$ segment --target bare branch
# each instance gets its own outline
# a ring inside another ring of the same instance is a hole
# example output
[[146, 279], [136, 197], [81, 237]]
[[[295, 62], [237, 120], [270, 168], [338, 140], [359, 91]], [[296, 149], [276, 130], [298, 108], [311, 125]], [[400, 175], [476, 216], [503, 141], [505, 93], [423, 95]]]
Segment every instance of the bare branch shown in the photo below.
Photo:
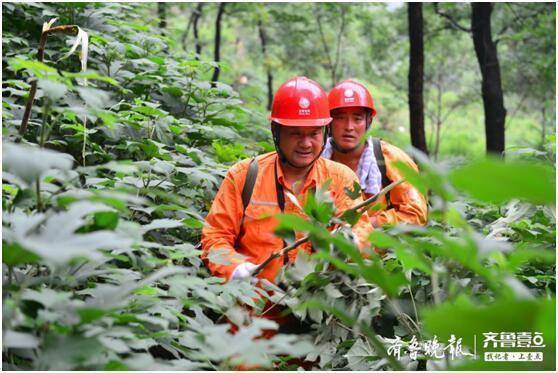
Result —
[[333, 68], [333, 64], [331, 58], [330, 51], [327, 43], [325, 37], [322, 26], [321, 19], [321, 14], [317, 14], [317, 23], [322, 43], [327, 59], [330, 70]]
[[341, 15], [341, 23], [337, 39], [337, 46], [335, 61], [332, 71], [332, 86], [336, 83], [337, 71], [340, 59], [340, 52], [342, 39], [346, 23], [346, 10], [343, 6], [342, 8]]
[[471, 28], [468, 28], [461, 25], [451, 16], [450, 15], [439, 10], [438, 3], [434, 3], [434, 5], [435, 13], [449, 21], [453, 28], [466, 32], [472, 32]]

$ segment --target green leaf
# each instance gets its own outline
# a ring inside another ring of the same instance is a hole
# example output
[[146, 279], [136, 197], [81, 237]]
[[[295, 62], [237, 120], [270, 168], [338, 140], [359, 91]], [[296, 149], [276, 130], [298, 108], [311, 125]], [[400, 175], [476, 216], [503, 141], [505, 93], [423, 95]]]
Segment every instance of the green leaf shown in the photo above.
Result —
[[102, 109], [108, 105], [110, 99], [109, 94], [105, 91], [99, 89], [88, 87], [77, 87], [76, 89], [80, 96], [86, 103], [90, 107], [97, 109]]
[[[481, 305], [463, 296], [454, 301], [442, 304], [438, 307], [425, 311], [422, 317], [425, 323], [425, 328], [431, 335], [435, 335], [442, 341], [447, 341], [453, 333], [458, 338], [463, 338], [463, 345], [469, 346], [472, 350], [475, 346], [475, 335], [476, 341], [477, 355], [483, 356], [484, 351], [493, 351], [492, 346], [484, 347], [482, 342], [484, 337], [483, 333], [496, 332], [542, 332], [545, 344], [544, 353], [545, 360], [541, 363], [531, 362], [529, 367], [538, 370], [554, 369], [555, 361], [555, 350], [556, 342], [555, 325], [556, 299], [534, 299], [530, 300], [510, 299], [502, 299], [494, 301], [487, 305]], [[517, 365], [494, 362], [486, 363], [480, 361], [476, 369], [490, 369], [517, 367]]]
[[193, 218], [187, 218], [183, 220], [183, 222], [186, 226], [190, 228], [199, 229], [203, 228], [203, 222], [197, 219]]
[[372, 231], [369, 236], [369, 241], [374, 245], [381, 248], [388, 248], [397, 247], [402, 244], [396, 239], [383, 232], [376, 230]]
[[172, 86], [167, 86], [162, 88], [162, 91], [176, 97], [178, 97], [182, 96], [183, 92], [180, 88]]
[[33, 335], [28, 333], [24, 333], [11, 330], [6, 330], [8, 331], [4, 331], [3, 340], [3, 344], [2, 342], [4, 348], [23, 348], [28, 349], [37, 348], [39, 345], [39, 339]]
[[333, 216], [335, 207], [328, 189], [331, 179], [327, 179], [321, 186], [316, 189], [315, 193], [307, 193], [307, 199], [304, 204], [304, 210], [308, 216], [312, 217], [321, 223], [327, 224]]
[[97, 229], [102, 229], [113, 230], [117, 227], [119, 218], [119, 214], [115, 212], [111, 211], [104, 211], [102, 212], [98, 212], [94, 214], [95, 225]]
[[106, 311], [101, 309], [95, 308], [81, 308], [77, 310], [77, 312], [80, 317], [80, 321], [83, 325], [84, 324], [90, 323], [101, 318], [102, 317], [106, 314]]
[[[102, 255], [98, 250], [104, 248], [128, 248], [133, 243], [132, 239], [114, 232], [104, 230], [81, 234], [76, 234], [75, 231], [86, 223], [85, 217], [89, 214], [110, 209], [106, 206], [83, 201], [74, 203], [70, 206], [69, 210], [53, 214], [47, 217], [41, 214], [37, 214], [28, 216], [19, 210], [5, 216], [4, 220], [10, 224], [10, 228], [4, 228], [5, 235], [4, 239], [9, 243], [17, 243], [26, 249], [41, 257], [48, 262], [58, 264], [63, 264], [76, 257], [84, 257], [98, 260]], [[38, 230], [36, 226], [44, 220], [44, 224]]]
[[103, 370], [108, 371], [127, 371], [131, 370], [127, 365], [120, 361], [115, 360], [111, 360], [104, 366]]
[[30, 289], [26, 289], [21, 295], [21, 299], [34, 301], [42, 304], [45, 308], [52, 308], [61, 307], [68, 304], [73, 293], [68, 292], [58, 291], [48, 288], [43, 288], [38, 291]]
[[30, 264], [39, 262], [40, 257], [31, 251], [25, 250], [22, 246], [15, 242], [13, 243], [3, 243], [2, 248], [2, 259], [5, 264], [9, 266], [15, 266], [21, 264]]
[[362, 193], [361, 188], [359, 183], [355, 180], [353, 184], [353, 188], [352, 190], [348, 188], [349, 187], [344, 188], [344, 190], [347, 196], [354, 200], [360, 197], [362, 197]]
[[8, 59], [8, 64], [12, 70], [16, 72], [23, 69], [27, 69], [31, 73], [39, 78], [46, 78], [50, 74], [57, 74], [56, 69], [45, 64], [41, 62], [33, 60], [27, 60], [17, 57], [15, 58]]
[[242, 255], [235, 251], [231, 253], [231, 251], [224, 248], [211, 248], [207, 256], [208, 260], [213, 263], [221, 265], [229, 265], [235, 263], [240, 263], [246, 261], [247, 258], [243, 255]]
[[9, 143], [4, 142], [3, 149], [2, 163], [5, 170], [18, 176], [29, 184], [33, 182], [45, 172], [52, 169], [69, 170], [72, 168], [74, 162], [73, 157], [65, 153], [61, 153], [46, 149], [41, 149], [37, 147], [32, 147], [28, 145]]
[[97, 338], [88, 338], [83, 336], [71, 335], [58, 335], [51, 332], [45, 337], [44, 348], [40, 352], [36, 364], [37, 368], [44, 370], [72, 370], [94, 365], [93, 364], [98, 362], [102, 354], [106, 351]]
[[379, 259], [375, 259], [371, 265], [368, 265], [359, 270], [363, 277], [368, 281], [377, 285], [389, 296], [396, 297], [399, 293], [400, 288], [408, 284], [409, 282], [402, 273], [398, 272], [392, 273], [386, 270]]
[[530, 163], [519, 161], [500, 161], [493, 159], [485, 159], [454, 170], [450, 175], [450, 179], [457, 188], [479, 200], [498, 204], [515, 198], [536, 204], [546, 204], [554, 206], [556, 199], [555, 172], [553, 167], [539, 163]]
[[158, 229], [169, 229], [174, 228], [183, 227], [183, 222], [179, 220], [167, 219], [156, 219], [147, 224], [140, 227], [142, 233], [145, 233], [151, 230]]
[[358, 222], [362, 214], [352, 210], [348, 210], [344, 212], [341, 217], [342, 220], [347, 222], [348, 223], [352, 226]]
[[364, 341], [359, 337], [347, 353], [344, 355], [347, 359], [348, 363], [348, 367], [352, 370], [361, 371], [378, 370], [379, 366], [374, 363], [384, 364], [377, 355], [374, 348], [367, 342]]
[[65, 95], [68, 89], [65, 84], [59, 83], [46, 79], [39, 79], [38, 83], [38, 87], [43, 91], [43, 95], [47, 97], [54, 102]]

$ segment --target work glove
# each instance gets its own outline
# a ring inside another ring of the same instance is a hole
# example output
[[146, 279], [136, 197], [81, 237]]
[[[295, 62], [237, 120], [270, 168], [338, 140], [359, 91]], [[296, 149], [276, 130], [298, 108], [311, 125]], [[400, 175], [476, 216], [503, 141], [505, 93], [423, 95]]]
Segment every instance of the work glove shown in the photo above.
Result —
[[252, 284], [256, 283], [257, 279], [252, 277], [251, 273], [257, 266], [257, 265], [249, 262], [245, 262], [237, 266], [234, 270], [231, 276], [231, 280], [239, 279], [237, 280], [249, 279]]

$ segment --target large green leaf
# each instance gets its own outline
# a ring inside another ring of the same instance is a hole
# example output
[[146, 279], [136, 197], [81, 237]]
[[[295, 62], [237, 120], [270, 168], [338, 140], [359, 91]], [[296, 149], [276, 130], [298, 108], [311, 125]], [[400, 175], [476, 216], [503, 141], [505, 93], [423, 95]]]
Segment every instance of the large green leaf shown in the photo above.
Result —
[[[425, 329], [432, 335], [436, 335], [439, 340], [446, 341], [454, 334], [458, 338], [463, 338], [463, 344], [469, 347], [473, 352], [476, 346], [476, 354], [482, 358], [484, 351], [517, 351], [525, 349], [495, 349], [490, 345], [485, 348], [483, 343], [484, 337], [483, 333], [520, 332], [542, 332], [546, 347], [544, 349], [545, 360], [541, 363], [530, 362], [529, 367], [533, 369], [546, 370], [555, 366], [555, 311], [556, 305], [555, 300], [539, 299], [524, 300], [506, 299], [499, 300], [486, 305], [480, 305], [462, 296], [456, 301], [446, 303], [424, 312], [421, 318], [425, 321]], [[482, 361], [474, 365], [475, 369], [518, 369], [519, 365], [492, 362], [484, 363]]]
[[97, 231], [90, 233], [78, 234], [74, 232], [86, 223], [86, 216], [92, 213], [109, 210], [108, 206], [86, 202], [76, 202], [70, 206], [69, 210], [48, 216], [37, 214], [28, 216], [19, 210], [5, 216], [5, 221], [11, 226], [4, 228], [5, 240], [9, 243], [16, 243], [27, 250], [39, 256], [49, 263], [62, 264], [76, 257], [84, 257], [94, 259], [100, 259], [103, 255], [97, 250], [104, 248], [127, 248], [134, 242], [129, 238], [110, 231]]
[[537, 204], [545, 204], [554, 205], [556, 200], [555, 169], [549, 165], [516, 161], [500, 161], [492, 159], [485, 159], [454, 170], [449, 176], [453, 184], [460, 190], [470, 195], [474, 198], [486, 202], [501, 203], [514, 198]]
[[2, 160], [3, 169], [18, 176], [30, 184], [35, 181], [45, 172], [52, 169], [69, 170], [73, 167], [74, 160], [69, 154], [56, 152], [51, 150], [34, 147], [27, 145], [4, 142]]

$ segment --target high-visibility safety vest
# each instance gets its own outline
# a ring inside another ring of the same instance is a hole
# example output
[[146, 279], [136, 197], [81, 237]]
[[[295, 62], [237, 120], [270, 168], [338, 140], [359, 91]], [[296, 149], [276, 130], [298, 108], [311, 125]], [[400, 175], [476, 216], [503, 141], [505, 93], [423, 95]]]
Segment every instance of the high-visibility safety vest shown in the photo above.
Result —
[[[251, 197], [247, 206], [243, 206], [242, 193], [250, 164], [250, 159], [243, 160], [232, 166], [227, 173], [208, 213], [202, 232], [202, 258], [214, 276], [229, 279], [237, 265], [245, 261], [257, 264], [261, 263], [273, 253], [283, 248], [283, 240], [273, 233], [279, 221], [273, 216], [281, 212], [279, 187], [291, 193], [297, 198], [299, 205], [303, 206], [310, 191], [320, 187], [329, 179], [331, 179], [328, 189], [338, 211], [342, 211], [362, 202], [362, 198], [352, 199], [346, 195], [344, 188], [353, 189], [354, 181], [358, 182], [356, 174], [347, 166], [320, 157], [313, 164], [299, 193], [295, 194], [285, 180], [276, 152], [273, 152], [256, 157], [258, 171]], [[279, 258], [271, 262], [258, 276], [273, 282], [285, 262], [294, 262], [299, 249], [311, 253], [310, 243], [308, 242], [288, 253], [286, 258]], [[368, 246], [367, 238], [373, 228], [367, 215], [363, 214], [361, 218], [353, 227], [353, 232], [357, 238], [361, 250]], [[308, 220], [305, 213], [290, 198], [284, 198], [284, 212], [297, 215]], [[303, 237], [305, 232], [295, 232], [297, 239]]]

